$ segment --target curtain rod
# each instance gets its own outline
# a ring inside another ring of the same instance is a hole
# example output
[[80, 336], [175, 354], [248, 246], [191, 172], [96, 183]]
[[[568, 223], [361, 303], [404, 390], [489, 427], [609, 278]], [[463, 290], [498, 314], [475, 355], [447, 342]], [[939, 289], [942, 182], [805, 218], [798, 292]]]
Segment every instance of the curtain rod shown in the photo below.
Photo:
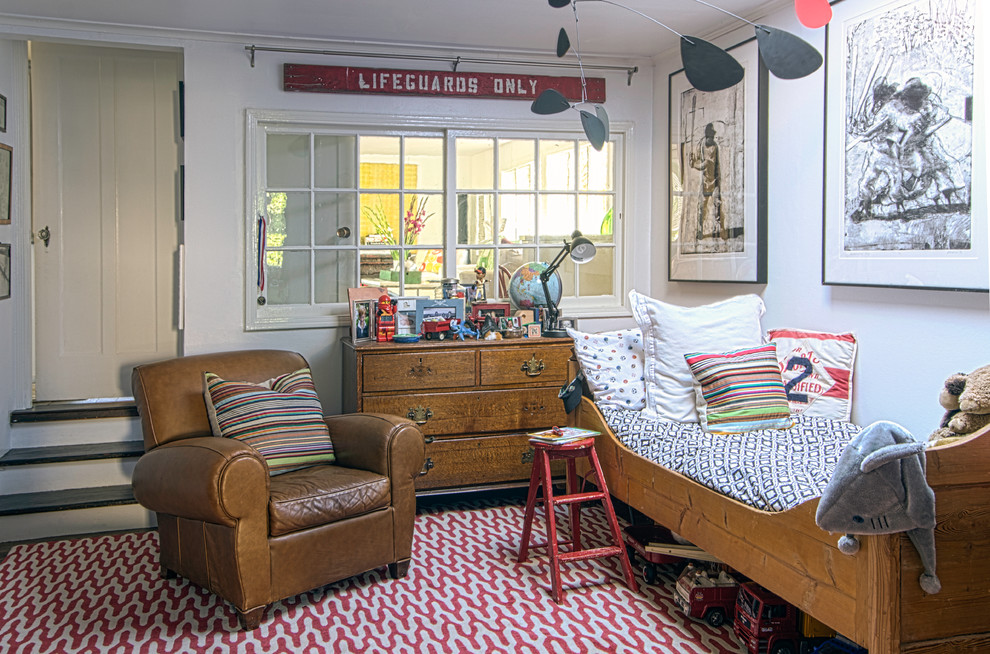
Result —
[[[453, 72], [457, 72], [457, 67], [462, 63], [469, 63], [489, 65], [503, 64], [514, 65], [558, 68], [562, 67], [571, 68], [581, 68], [580, 64], [570, 63], [552, 63], [537, 61], [492, 59], [425, 55], [357, 52], [262, 46], [252, 45], [244, 47], [250, 54], [250, 66], [255, 68], [255, 55], [258, 51], [304, 54], [400, 59], [427, 61], [445, 61], [451, 64]], [[622, 71], [627, 74], [627, 85], [631, 85], [632, 76], [638, 72], [638, 66], [630, 67], [586, 64], [582, 68], [601, 70]]]

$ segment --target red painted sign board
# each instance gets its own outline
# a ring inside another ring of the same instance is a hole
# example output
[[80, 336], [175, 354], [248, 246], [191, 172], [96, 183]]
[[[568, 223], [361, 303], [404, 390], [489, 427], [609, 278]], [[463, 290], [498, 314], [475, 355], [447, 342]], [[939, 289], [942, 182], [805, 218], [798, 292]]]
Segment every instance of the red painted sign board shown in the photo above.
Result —
[[[534, 100], [544, 89], [553, 88], [572, 101], [580, 101], [582, 97], [581, 78], [500, 73], [452, 72], [429, 70], [384, 69], [296, 64], [286, 63], [283, 70], [283, 87], [285, 91], [332, 93], [379, 94]], [[587, 101], [597, 103], [605, 102], [605, 78], [586, 78]]]

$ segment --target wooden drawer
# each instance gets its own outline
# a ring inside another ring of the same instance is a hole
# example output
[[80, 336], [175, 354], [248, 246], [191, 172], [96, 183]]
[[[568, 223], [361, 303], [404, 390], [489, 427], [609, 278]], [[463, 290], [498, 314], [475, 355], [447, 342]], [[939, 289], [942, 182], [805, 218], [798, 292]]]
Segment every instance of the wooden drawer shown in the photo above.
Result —
[[407, 417], [421, 407], [420, 416], [411, 419], [426, 420], [419, 426], [424, 435], [440, 438], [468, 433], [485, 433], [515, 431], [533, 431], [566, 423], [566, 415], [556, 387], [510, 390], [494, 390], [475, 392], [424, 393], [387, 396], [364, 396], [363, 411], [392, 414]]
[[493, 350], [480, 351], [481, 386], [507, 385], [555, 384], [562, 385], [568, 380], [568, 361], [571, 355], [571, 348], [535, 346], [531, 347], [511, 348]]
[[363, 358], [363, 387], [365, 393], [443, 388], [473, 387], [476, 381], [475, 368], [475, 352], [466, 350], [438, 351], [368, 355]]
[[[503, 436], [465, 437], [434, 442], [426, 446], [427, 466], [433, 465], [415, 481], [416, 488], [422, 490], [426, 489], [525, 481], [530, 478], [532, 466], [532, 448], [525, 434], [512, 434]], [[552, 464], [553, 475], [564, 475], [564, 461], [557, 461]]]

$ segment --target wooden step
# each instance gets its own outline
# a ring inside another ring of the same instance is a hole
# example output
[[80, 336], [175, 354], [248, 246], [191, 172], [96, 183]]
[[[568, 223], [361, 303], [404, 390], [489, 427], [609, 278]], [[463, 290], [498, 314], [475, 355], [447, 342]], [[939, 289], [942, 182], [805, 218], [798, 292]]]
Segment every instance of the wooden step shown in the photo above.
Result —
[[138, 416], [136, 405], [132, 400], [121, 400], [123, 401], [79, 402], [36, 403], [32, 408], [15, 410], [10, 413], [10, 424], [73, 420], [118, 418], [124, 417], [129, 418]]
[[97, 487], [13, 494], [0, 496], [0, 516], [18, 515], [131, 504], [136, 504], [130, 485]]
[[129, 458], [139, 456], [144, 453], [144, 445], [142, 441], [123, 441], [119, 442], [77, 444], [73, 445], [13, 448], [0, 457], [0, 468], [18, 466], [80, 461]]

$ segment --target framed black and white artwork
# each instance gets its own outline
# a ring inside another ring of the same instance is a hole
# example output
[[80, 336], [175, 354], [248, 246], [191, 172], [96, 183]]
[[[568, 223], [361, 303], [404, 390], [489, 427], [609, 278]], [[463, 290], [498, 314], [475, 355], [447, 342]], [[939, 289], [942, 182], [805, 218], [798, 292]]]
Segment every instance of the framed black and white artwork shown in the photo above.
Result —
[[682, 69], [669, 76], [669, 239], [668, 280], [678, 281], [766, 283], [766, 170], [765, 145], [767, 70], [760, 59], [755, 38], [727, 49], [745, 69], [744, 79], [738, 84], [722, 91], [702, 92], [692, 87]]
[[974, 95], [974, 79], [986, 73], [974, 57], [977, 41], [974, 0], [845, 1], [836, 3], [826, 35], [825, 171], [823, 255], [823, 280], [825, 284], [982, 291], [989, 289], [985, 158], [974, 158], [974, 143], [982, 139], [985, 126], [975, 110], [982, 103]]

